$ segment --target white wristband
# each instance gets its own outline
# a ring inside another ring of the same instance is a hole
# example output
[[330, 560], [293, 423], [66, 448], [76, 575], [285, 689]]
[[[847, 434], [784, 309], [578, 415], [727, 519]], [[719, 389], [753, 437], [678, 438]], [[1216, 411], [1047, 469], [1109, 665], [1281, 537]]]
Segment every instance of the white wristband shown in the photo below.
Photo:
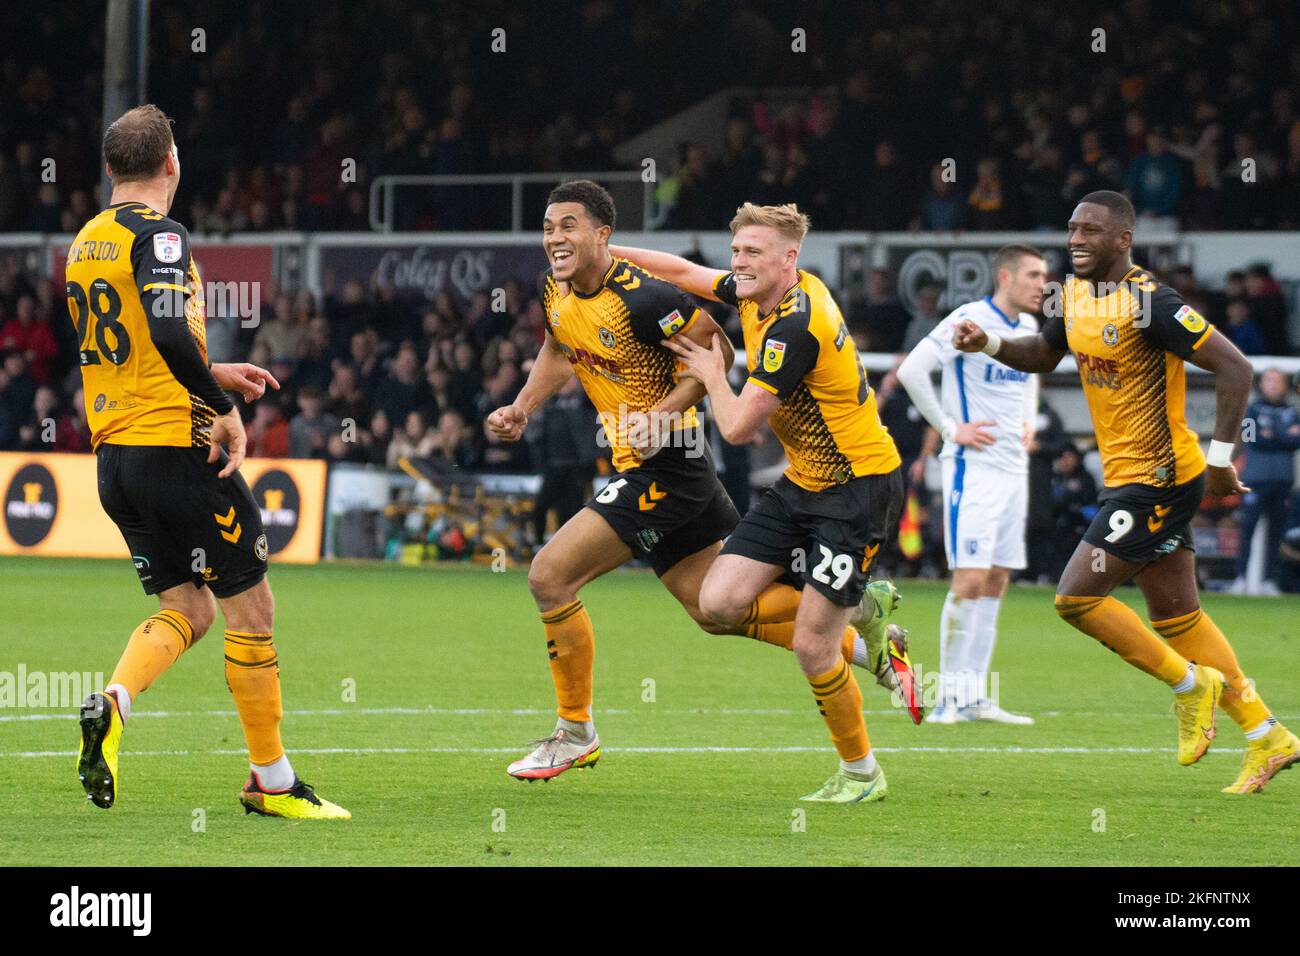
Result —
[[1231, 466], [1234, 443], [1211, 440], [1208, 452], [1206, 456], [1207, 465], [1214, 467], [1226, 467]]
[[951, 418], [945, 418], [941, 424], [940, 435], [945, 442], [950, 442], [954, 441], [957, 428], [957, 424], [955, 420]]
[[996, 333], [989, 330], [986, 334], [987, 338], [987, 344], [980, 350], [985, 354], [991, 356], [995, 356], [1002, 344], [1002, 338]]

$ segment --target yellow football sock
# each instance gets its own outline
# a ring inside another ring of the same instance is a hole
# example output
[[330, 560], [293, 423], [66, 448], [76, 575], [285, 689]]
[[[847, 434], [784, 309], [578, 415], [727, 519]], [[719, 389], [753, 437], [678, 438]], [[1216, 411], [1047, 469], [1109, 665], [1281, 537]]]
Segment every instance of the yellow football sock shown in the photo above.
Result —
[[862, 711], [862, 695], [848, 662], [840, 661], [838, 665], [825, 673], [807, 677], [820, 711], [826, 722], [834, 745], [841, 759], [846, 762], [860, 760], [868, 754], [870, 747]]
[[193, 644], [194, 636], [192, 624], [181, 611], [163, 609], [143, 621], [132, 634], [109, 683], [125, 686], [133, 699], [145, 690]]
[[245, 632], [226, 630], [224, 636], [225, 674], [228, 687], [234, 699], [249, 750], [251, 762], [260, 766], [270, 765], [284, 756], [280, 733], [282, 705], [277, 653], [270, 633]]
[[[745, 630], [746, 637], [793, 651], [794, 621], [761, 624], [757, 623], [749, 625]], [[846, 626], [842, 642], [842, 655], [847, 662], [853, 663], [855, 644], [858, 633], [854, 628]]]
[[1219, 701], [1224, 710], [1244, 730], [1255, 728], [1270, 717], [1270, 711], [1242, 672], [1234, 651], [1221, 631], [1202, 609], [1198, 608], [1194, 611], [1178, 617], [1151, 622], [1153, 628], [1179, 653], [1191, 661], [1217, 669], [1223, 673], [1227, 684]]
[[801, 591], [789, 585], [780, 583], [773, 583], [763, 590], [751, 604], [748, 612], [740, 623], [742, 627], [747, 628], [754, 624], [792, 622], [795, 618], [801, 597]]
[[1065, 621], [1118, 654], [1128, 663], [1173, 687], [1186, 677], [1188, 661], [1148, 629], [1134, 611], [1113, 597], [1056, 595], [1055, 604], [1057, 612]]
[[542, 613], [553, 680], [558, 703], [557, 712], [561, 718], [576, 722], [590, 722], [593, 691], [594, 632], [588, 613], [580, 600], [574, 600], [568, 604]]

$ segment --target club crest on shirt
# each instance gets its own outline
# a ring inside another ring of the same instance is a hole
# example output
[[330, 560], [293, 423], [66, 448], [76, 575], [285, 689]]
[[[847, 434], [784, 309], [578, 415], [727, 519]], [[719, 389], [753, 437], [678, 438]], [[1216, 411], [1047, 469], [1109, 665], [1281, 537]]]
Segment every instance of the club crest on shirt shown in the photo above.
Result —
[[774, 373], [779, 370], [783, 362], [786, 344], [778, 340], [769, 339], [766, 343], [763, 358], [763, 370], [768, 373]]
[[1190, 332], [1194, 334], [1202, 332], [1206, 328], [1207, 322], [1203, 316], [1188, 305], [1184, 305], [1175, 313], [1174, 318], [1179, 322]]
[[1103, 342], [1109, 346], [1113, 346], [1118, 342], [1119, 334], [1117, 327], [1112, 323], [1108, 323], [1103, 327], [1101, 335]]
[[611, 349], [615, 347], [616, 341], [614, 334], [608, 329], [604, 327], [599, 327], [598, 332], [598, 337], [602, 345]]
[[673, 311], [659, 319], [658, 323], [665, 337], [670, 337], [683, 328], [686, 322], [685, 318], [678, 309]]

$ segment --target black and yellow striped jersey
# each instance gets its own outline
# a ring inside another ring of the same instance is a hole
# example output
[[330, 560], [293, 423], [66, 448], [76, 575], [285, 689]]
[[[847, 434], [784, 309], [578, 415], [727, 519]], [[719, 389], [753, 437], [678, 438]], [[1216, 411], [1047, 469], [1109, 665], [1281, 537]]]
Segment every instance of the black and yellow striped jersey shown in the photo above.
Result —
[[[620, 472], [636, 465], [641, 459], [627, 443], [626, 420], [628, 413], [646, 412], [663, 400], [677, 383], [675, 356], [661, 343], [692, 325], [699, 313], [693, 302], [677, 287], [623, 259], [615, 258], [598, 289], [587, 296], [571, 289], [564, 296], [549, 269], [541, 278], [541, 294], [548, 331], [570, 362], [606, 428], [613, 455], [613, 465]], [[694, 406], [683, 413], [679, 428], [693, 428], [699, 424]]]
[[205, 310], [201, 281], [192, 257], [187, 232], [179, 223], [141, 203], [121, 203], [108, 207], [84, 225], [71, 244], [65, 266], [69, 312], [76, 328], [87, 415], [94, 449], [104, 443], [141, 446], [207, 446], [213, 414], [228, 412], [233, 405], [215, 384], [206, 368]]
[[1062, 292], [1063, 315], [1048, 319], [1042, 333], [1053, 347], [1071, 352], [1076, 360], [1102, 458], [1104, 484], [1111, 488], [1134, 483], [1167, 488], [1192, 480], [1204, 470], [1206, 464], [1196, 434], [1185, 420], [1185, 359], [1190, 358], [1214, 329], [1171, 288], [1157, 281], [1149, 272], [1135, 265], [1115, 287], [1094, 286], [1088, 281], [1068, 275]]
[[734, 273], [722, 274], [715, 283], [714, 292], [720, 300], [736, 306], [740, 312], [750, 382], [778, 396], [782, 402], [769, 421], [784, 448], [789, 464], [785, 475], [805, 490], [819, 491], [861, 476], [889, 473], [902, 464], [894, 442], [879, 416], [875, 400], [846, 324], [830, 292], [816, 276], [799, 269], [799, 278], [773, 312], [762, 316], [756, 303], [736, 297]]

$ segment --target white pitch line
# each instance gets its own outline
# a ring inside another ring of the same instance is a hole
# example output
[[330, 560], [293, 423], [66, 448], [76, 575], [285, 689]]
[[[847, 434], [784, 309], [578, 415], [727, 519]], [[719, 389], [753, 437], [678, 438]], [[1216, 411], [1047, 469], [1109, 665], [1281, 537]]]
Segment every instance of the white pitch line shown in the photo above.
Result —
[[[964, 747], [919, 746], [915, 747], [874, 747], [874, 751], [880, 753], [957, 754], [1109, 755], [1122, 754], [1165, 754], [1174, 752], [1174, 748], [1112, 747]], [[659, 747], [602, 747], [604, 753], [637, 754], [699, 754], [720, 753], [753, 754], [834, 753], [834, 748], [825, 746], [735, 747], [713, 746], [663, 746]], [[294, 748], [292, 754], [328, 755], [409, 754], [472, 754], [481, 755], [518, 753], [523, 747], [449, 747], [395, 748]], [[128, 751], [123, 754], [132, 757], [213, 756], [247, 755], [243, 749]], [[0, 753], [0, 758], [76, 757], [76, 752], [70, 751], [27, 751]], [[1217, 748], [1212, 752], [1239, 754], [1241, 749]]]
[[[284, 711], [285, 716], [504, 716], [519, 717], [554, 716], [554, 708], [420, 708], [404, 707], [354, 708], [302, 709]], [[740, 716], [796, 716], [809, 714], [812, 708], [659, 708], [655, 705], [648, 705], [638, 711], [626, 709], [593, 710], [596, 716], [619, 716], [634, 713], [652, 713], [676, 716], [700, 716], [717, 715]], [[1035, 714], [1036, 717], [1077, 719], [1119, 718], [1169, 719], [1169, 711], [1143, 713], [1048, 711]], [[136, 711], [131, 719], [215, 716], [237, 717], [235, 710], [191, 710], [187, 711]], [[74, 720], [78, 715], [75, 708], [71, 711], [22, 714], [0, 714], [0, 723], [60, 720]], [[903, 709], [863, 710], [865, 716], [889, 716], [903, 714]], [[1297, 715], [1275, 715], [1280, 720], [1294, 720]]]

